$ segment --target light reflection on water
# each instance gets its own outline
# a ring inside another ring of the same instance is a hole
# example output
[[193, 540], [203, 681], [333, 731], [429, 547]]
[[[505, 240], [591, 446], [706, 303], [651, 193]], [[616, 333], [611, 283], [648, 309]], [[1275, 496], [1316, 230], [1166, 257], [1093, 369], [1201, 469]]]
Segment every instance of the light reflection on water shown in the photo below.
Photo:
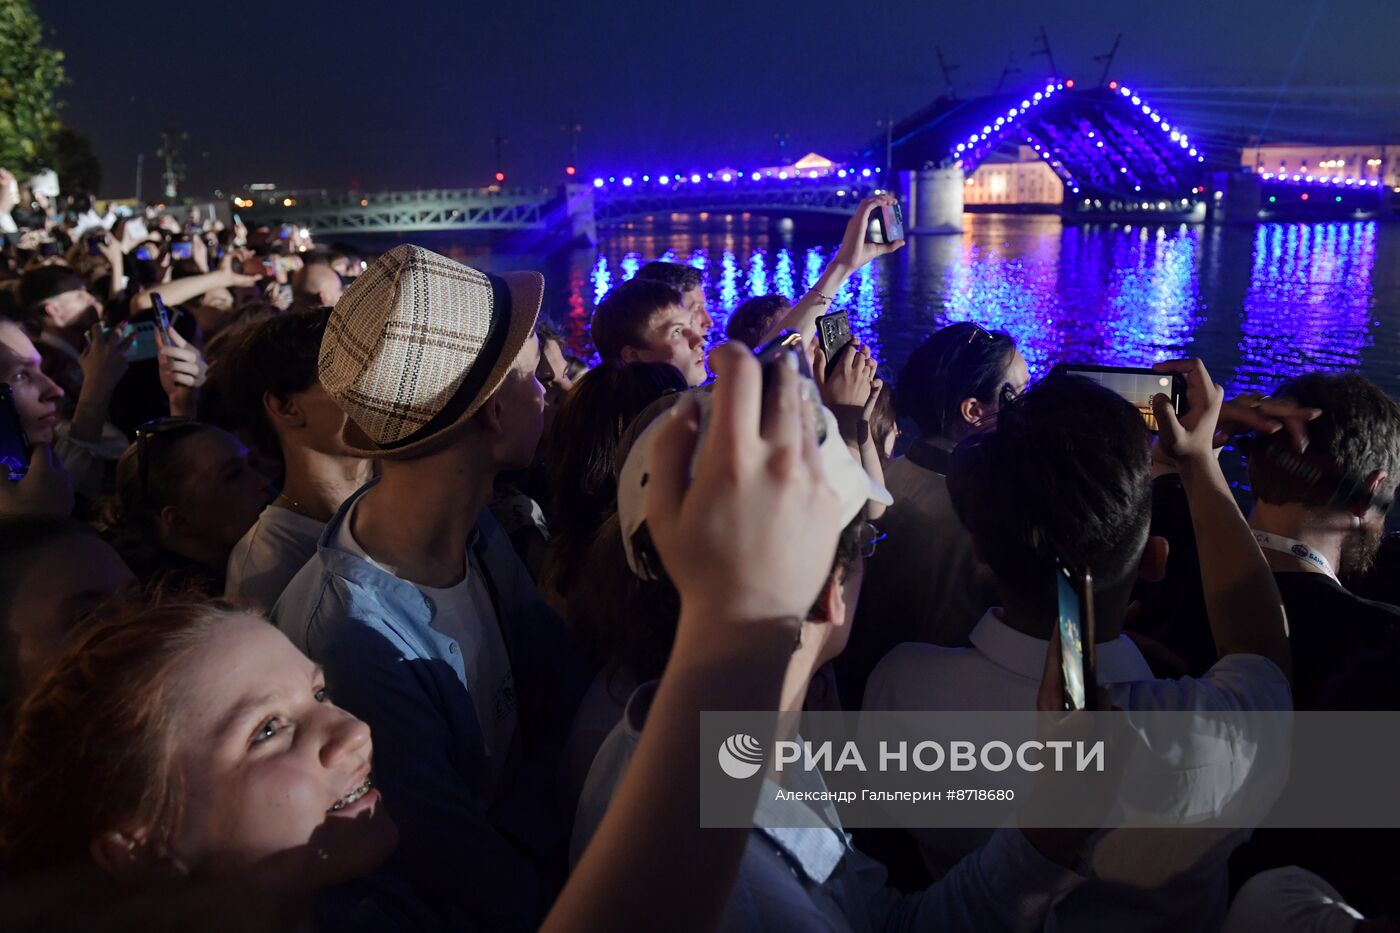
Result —
[[[894, 372], [920, 340], [945, 323], [970, 320], [1013, 335], [1036, 376], [1061, 360], [1139, 366], [1187, 353], [1201, 355], [1228, 391], [1267, 390], [1284, 378], [1310, 370], [1361, 371], [1395, 396], [1400, 395], [1400, 227], [1364, 222], [1217, 227], [1063, 226], [1052, 216], [968, 215], [962, 236], [914, 237], [907, 248], [862, 270], [838, 292], [835, 306], [849, 311], [853, 330]], [[756, 219], [717, 226], [663, 230], [641, 223], [605, 236], [597, 251], [574, 253], [565, 276], [552, 275], [554, 304], [568, 308], [567, 330], [576, 350], [585, 349], [587, 316], [599, 298], [653, 256], [690, 263], [703, 271], [712, 314], [721, 329], [739, 303], [752, 296], [779, 293], [793, 300], [814, 283], [839, 242], [840, 228], [795, 234], [791, 226]]]

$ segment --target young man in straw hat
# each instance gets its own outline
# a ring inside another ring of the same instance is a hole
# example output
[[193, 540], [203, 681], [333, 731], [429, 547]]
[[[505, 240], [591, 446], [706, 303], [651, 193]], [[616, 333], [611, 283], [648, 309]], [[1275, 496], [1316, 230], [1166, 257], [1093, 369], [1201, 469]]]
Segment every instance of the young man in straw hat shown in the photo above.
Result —
[[448, 922], [485, 929], [533, 929], [552, 895], [568, 826], [567, 806], [554, 796], [555, 762], [584, 681], [561, 623], [546, 607], [508, 540], [486, 510], [497, 473], [529, 465], [542, 430], [544, 391], [535, 376], [540, 354], [534, 330], [544, 284], [537, 272], [491, 276], [415, 246], [400, 246], [385, 254], [349, 287], [333, 312], [320, 348], [319, 380], [348, 415], [343, 441], [350, 452], [378, 461], [380, 478], [347, 501], [323, 532], [316, 554], [288, 586], [273, 611], [275, 623], [324, 670], [335, 701], [371, 725], [376, 743], [375, 783], [382, 788], [401, 833], [400, 849], [376, 881], [412, 893]]

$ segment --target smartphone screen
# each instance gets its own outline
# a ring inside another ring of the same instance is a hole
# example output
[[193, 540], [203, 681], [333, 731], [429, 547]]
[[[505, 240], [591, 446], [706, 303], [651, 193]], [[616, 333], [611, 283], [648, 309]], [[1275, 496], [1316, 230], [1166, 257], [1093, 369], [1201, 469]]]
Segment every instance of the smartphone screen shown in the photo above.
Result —
[[1089, 709], [1095, 692], [1095, 681], [1093, 667], [1092, 589], [1088, 574], [1079, 574], [1057, 563], [1056, 578], [1062, 677], [1064, 682], [1065, 708], [1070, 710]]
[[133, 253], [136, 259], [146, 261], [151, 261], [158, 258], [158, 249], [152, 244], [148, 243], [144, 243], [136, 247]]
[[132, 342], [126, 353], [126, 359], [130, 362], [136, 362], [153, 359], [158, 355], [158, 346], [156, 342], [156, 329], [157, 325], [155, 321], [144, 320], [131, 323], [131, 327], [134, 335]]
[[905, 239], [904, 220], [900, 204], [896, 202], [895, 204], [882, 207], [882, 216], [887, 242], [893, 242]]
[[0, 471], [4, 472], [8, 480], [18, 482], [27, 472], [30, 460], [30, 447], [8, 385], [0, 383]]
[[187, 240], [176, 240], [171, 243], [171, 248], [170, 252], [173, 259], [183, 260], [192, 258], [192, 243]]
[[892, 205], [882, 205], [879, 209], [872, 211], [866, 237], [867, 242], [878, 244], [889, 244], [905, 238], [904, 221], [901, 206], [896, 203]]
[[1174, 411], [1180, 416], [1185, 411], [1185, 379], [1179, 375], [1155, 372], [1147, 368], [1094, 366], [1088, 365], [1061, 365], [1054, 368], [1053, 372], [1070, 374], [1093, 380], [1120, 395], [1139, 410], [1149, 430], [1156, 434], [1158, 430], [1158, 423], [1152, 404], [1153, 397], [1159, 393], [1169, 396]]

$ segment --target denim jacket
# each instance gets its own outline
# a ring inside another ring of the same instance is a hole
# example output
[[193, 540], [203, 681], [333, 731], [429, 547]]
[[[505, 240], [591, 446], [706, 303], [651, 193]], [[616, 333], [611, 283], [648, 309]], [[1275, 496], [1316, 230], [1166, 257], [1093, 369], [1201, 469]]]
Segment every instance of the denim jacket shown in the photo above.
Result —
[[535, 929], [562, 880], [569, 828], [569, 803], [560, 797], [557, 764], [572, 715], [588, 682], [560, 619], [548, 608], [496, 521], [484, 510], [469, 548], [472, 572], [482, 572], [491, 593], [515, 680], [520, 719], [497, 794], [488, 800], [483, 791], [486, 769], [482, 737], [457, 641], [431, 627], [436, 609], [418, 587], [331, 545], [350, 509], [370, 486], [351, 496], [321, 534], [316, 553], [286, 588], [271, 613], [276, 626], [324, 670], [332, 699], [371, 726], [374, 745], [373, 775], [401, 835], [398, 851], [380, 873], [387, 888], [409, 886], [446, 925], [459, 929]]

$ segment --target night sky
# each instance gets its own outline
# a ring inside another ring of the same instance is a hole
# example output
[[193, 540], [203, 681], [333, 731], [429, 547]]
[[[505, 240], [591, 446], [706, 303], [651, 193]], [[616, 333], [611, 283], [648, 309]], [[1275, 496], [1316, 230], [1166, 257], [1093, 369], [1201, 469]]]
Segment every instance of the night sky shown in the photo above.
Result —
[[570, 157], [566, 122], [580, 122], [580, 174], [776, 163], [781, 132], [791, 158], [813, 149], [839, 158], [878, 134], [877, 119], [911, 113], [946, 90], [933, 48], [941, 45], [961, 97], [991, 92], [1012, 54], [1008, 89], [1049, 76], [1045, 57], [1030, 57], [1036, 28], [1044, 23], [1062, 76], [1095, 82], [1117, 31], [1126, 34], [1112, 75], [1137, 87], [1194, 137], [1242, 127], [1287, 139], [1400, 142], [1400, 0], [1058, 0], [807, 2], [762, 3], [725, 0], [591, 3], [308, 0], [281, 2], [34, 0], [67, 60], [64, 119], [91, 138], [104, 166], [103, 196], [130, 196], [138, 153], [146, 153], [145, 191], [156, 191], [159, 132], [167, 126], [185, 130], [189, 191], [238, 190], [246, 183], [362, 190], [486, 184], [496, 168], [493, 137], [503, 134], [507, 183], [556, 183]]

